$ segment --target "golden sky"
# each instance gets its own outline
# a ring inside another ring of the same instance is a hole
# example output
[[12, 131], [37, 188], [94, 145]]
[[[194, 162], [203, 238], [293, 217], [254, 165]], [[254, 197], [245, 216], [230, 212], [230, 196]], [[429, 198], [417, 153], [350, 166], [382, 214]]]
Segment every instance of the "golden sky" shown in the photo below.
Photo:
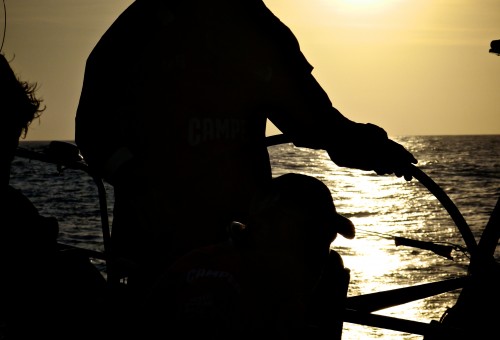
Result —
[[[265, 0], [266, 5], [296, 34], [305, 55], [314, 68], [313, 73], [329, 95], [335, 107], [347, 117], [358, 122], [370, 122], [385, 128], [389, 135], [500, 134], [500, 56], [488, 52], [492, 40], [500, 39], [500, 0]], [[28, 140], [72, 140], [74, 136], [74, 119], [81, 89], [86, 58], [100, 37], [118, 15], [133, 1], [128, 0], [6, 0], [7, 10], [7, 28], [3, 51], [22, 79], [36, 82], [47, 107], [39, 124], [35, 122], [28, 133]], [[131, 45], [130, 53], [141, 53]], [[3, 26], [3, 13], [0, 9], [0, 22]]]

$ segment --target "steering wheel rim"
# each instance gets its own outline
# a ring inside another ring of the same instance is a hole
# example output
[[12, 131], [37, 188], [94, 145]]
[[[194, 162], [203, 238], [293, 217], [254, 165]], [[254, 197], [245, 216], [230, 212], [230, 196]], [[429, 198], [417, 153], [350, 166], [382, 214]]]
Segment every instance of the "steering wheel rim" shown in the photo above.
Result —
[[[468, 250], [471, 255], [471, 258], [476, 258], [479, 251], [478, 245], [468, 224], [459, 210], [442, 188], [420, 169], [416, 166], [410, 164], [409, 173], [429, 190], [438, 200], [449, 214], [459, 230]], [[266, 137], [266, 144], [268, 147], [280, 144], [291, 143], [291, 140], [283, 134], [279, 134]]]

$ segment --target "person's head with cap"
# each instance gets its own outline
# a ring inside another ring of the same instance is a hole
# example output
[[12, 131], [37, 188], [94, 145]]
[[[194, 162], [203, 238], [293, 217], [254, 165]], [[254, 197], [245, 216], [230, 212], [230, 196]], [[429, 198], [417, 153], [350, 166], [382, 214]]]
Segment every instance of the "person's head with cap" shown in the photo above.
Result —
[[300, 174], [289, 173], [273, 179], [269, 188], [257, 195], [251, 207], [251, 215], [244, 233], [248, 247], [253, 248], [260, 261], [260, 265], [268, 268], [269, 272], [276, 270], [275, 275], [290, 279], [297, 279], [300, 272], [305, 276], [307, 290], [315, 285], [321, 274], [322, 269], [330, 251], [330, 245], [335, 239], [338, 233], [351, 240], [355, 235], [355, 230], [351, 221], [337, 213], [330, 191], [324, 183], [313, 177]]
[[[329, 244], [335, 240], [337, 233], [348, 239], [355, 238], [355, 229], [353, 223], [348, 219], [337, 212], [329, 188], [321, 181], [311, 176], [293, 173], [289, 173], [274, 178], [267, 190], [258, 193], [254, 199], [250, 209], [250, 221], [254, 221], [258, 218], [264, 217], [273, 220], [290, 222], [290, 219], [300, 225], [304, 236], [304, 240], [311, 243], [328, 241]], [[279, 237], [284, 235], [277, 234], [277, 230], [265, 230], [265, 232]], [[292, 230], [282, 230], [288, 233]]]
[[331, 238], [330, 244], [335, 239], [337, 233], [348, 239], [354, 238], [355, 234], [355, 229], [353, 223], [348, 219], [338, 213], [334, 204], [329, 188], [321, 181], [313, 177], [301, 174], [290, 173], [274, 178], [272, 186], [279, 198], [278, 200], [289, 209], [293, 209], [305, 215], [307, 219], [312, 222], [319, 222], [319, 225], [310, 225], [307, 230], [307, 236]]

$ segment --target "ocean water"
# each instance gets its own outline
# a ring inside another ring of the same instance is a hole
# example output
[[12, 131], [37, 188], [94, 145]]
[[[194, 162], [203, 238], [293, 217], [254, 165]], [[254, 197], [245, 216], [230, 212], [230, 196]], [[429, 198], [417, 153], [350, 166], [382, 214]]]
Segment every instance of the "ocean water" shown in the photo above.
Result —
[[[352, 220], [356, 227], [356, 236], [352, 241], [339, 236], [332, 244], [332, 248], [339, 252], [351, 274], [348, 296], [352, 296], [431, 282], [466, 274], [469, 260], [461, 234], [449, 214], [427, 188], [415, 179], [409, 182], [394, 176], [379, 176], [371, 172], [338, 167], [331, 162], [324, 151], [298, 148], [289, 143], [269, 147], [274, 176], [290, 172], [308, 174], [324, 181], [330, 189], [338, 211]], [[392, 137], [414, 154], [419, 161], [417, 166], [440, 186], [458, 208], [478, 241], [500, 195], [500, 135], [460, 136], [410, 136]], [[97, 188], [92, 178], [80, 170], [58, 169], [55, 165], [16, 157], [12, 169], [11, 184], [30, 198], [43, 215], [57, 217], [60, 225], [60, 241], [95, 250], [103, 250], [101, 226]], [[385, 315], [428, 323], [441, 317], [448, 307], [453, 305], [461, 291], [457, 290], [376, 312]], [[423, 336], [350, 323], [344, 323], [343, 339], [422, 339]], [[429, 251], [395, 244], [394, 237], [403, 237], [453, 246], [452, 260]], [[109, 218], [112, 222], [113, 188], [106, 184]], [[21, 142], [21, 147], [38, 150], [43, 149], [47, 142]], [[500, 252], [497, 248], [495, 258], [500, 260]]]

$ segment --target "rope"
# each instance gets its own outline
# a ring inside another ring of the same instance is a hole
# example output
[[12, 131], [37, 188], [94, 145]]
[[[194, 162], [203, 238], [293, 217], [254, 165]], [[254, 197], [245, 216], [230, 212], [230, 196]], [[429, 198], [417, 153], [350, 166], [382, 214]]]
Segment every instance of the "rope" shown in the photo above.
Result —
[[0, 46], [0, 52], [2, 51], [5, 40], [6, 35], [7, 21], [7, 16], [6, 5], [5, 0], [3, 0], [4, 16], [4, 24], [3, 35], [2, 42]]

